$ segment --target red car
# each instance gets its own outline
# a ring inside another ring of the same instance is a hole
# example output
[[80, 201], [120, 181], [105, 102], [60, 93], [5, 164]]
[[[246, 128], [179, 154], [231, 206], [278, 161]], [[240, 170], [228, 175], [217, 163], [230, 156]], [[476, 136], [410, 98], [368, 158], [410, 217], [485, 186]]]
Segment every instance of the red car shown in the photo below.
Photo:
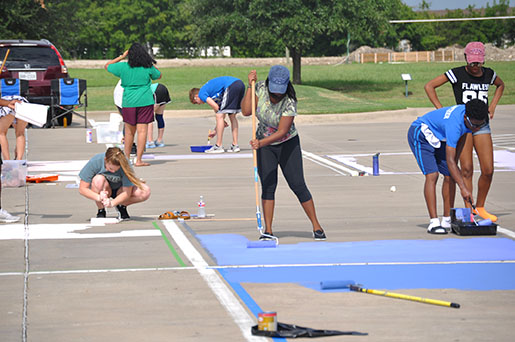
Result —
[[[51, 104], [50, 89], [50, 84], [52, 79], [69, 78], [67, 68], [60, 54], [54, 45], [47, 40], [23, 40], [0, 40], [0, 60], [3, 61], [8, 50], [9, 52], [4, 66], [0, 72], [0, 78], [16, 78], [28, 81], [29, 87], [27, 98], [29, 102], [49, 105]], [[72, 122], [72, 113], [65, 115], [68, 124]], [[60, 124], [62, 125], [62, 118], [60, 118]]]

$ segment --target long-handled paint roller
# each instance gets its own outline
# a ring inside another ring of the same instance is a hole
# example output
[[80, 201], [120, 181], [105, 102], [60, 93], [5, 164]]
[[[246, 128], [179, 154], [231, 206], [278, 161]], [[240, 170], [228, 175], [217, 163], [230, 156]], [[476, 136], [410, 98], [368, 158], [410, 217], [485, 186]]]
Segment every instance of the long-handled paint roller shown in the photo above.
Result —
[[[257, 163], [257, 150], [253, 149], [253, 161], [254, 177], [256, 208], [257, 229], [261, 235], [264, 235], [272, 240], [249, 241], [247, 244], [247, 248], [260, 248], [275, 247], [279, 244], [278, 238], [267, 234], [263, 234], [264, 228], [262, 223], [260, 207], [259, 202], [258, 174]], [[255, 100], [255, 81], [251, 81], [251, 95], [252, 117], [252, 140], [256, 139], [256, 116], [255, 109], [256, 105]]]
[[449, 307], [454, 308], [460, 308], [460, 304], [444, 301], [432, 299], [413, 296], [390, 292], [378, 290], [364, 288], [359, 285], [355, 285], [355, 281], [349, 280], [334, 281], [323, 281], [320, 283], [321, 289], [325, 290], [349, 288], [352, 291], [360, 292], [394, 298], [407, 300], [436, 305]]

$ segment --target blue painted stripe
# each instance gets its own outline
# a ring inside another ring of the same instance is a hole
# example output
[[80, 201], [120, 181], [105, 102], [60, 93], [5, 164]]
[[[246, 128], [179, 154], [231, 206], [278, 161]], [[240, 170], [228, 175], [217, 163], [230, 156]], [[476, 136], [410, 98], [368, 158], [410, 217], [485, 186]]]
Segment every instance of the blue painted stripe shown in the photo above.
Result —
[[296, 283], [302, 286], [322, 292], [337, 292], [348, 291], [348, 289], [322, 290], [320, 285], [321, 281], [332, 281], [351, 280], [368, 288], [392, 290], [407, 289], [456, 289], [469, 291], [510, 290], [515, 290], [515, 263], [496, 263], [494, 264], [446, 264], [359, 266], [329, 266], [325, 267], [315, 266], [296, 267], [252, 268], [226, 269], [224, 271], [226, 281], [230, 283]]
[[486, 261], [515, 260], [515, 241], [509, 238], [487, 237], [461, 238], [447, 238], [436, 240], [386, 240], [343, 242], [305, 242], [294, 244], [281, 244], [274, 248], [247, 248], [248, 238], [237, 234], [210, 234], [206, 235], [196, 235], [200, 242], [213, 256], [216, 261], [217, 265], [275, 265], [308, 264], [366, 263], [439, 262], [466, 261]]
[[[248, 308], [255, 316], [257, 318], [259, 313], [263, 311], [257, 303], [253, 299], [248, 293], [241, 285], [239, 282], [234, 282], [229, 280], [226, 276], [228, 274], [227, 270], [220, 269], [219, 272], [226, 281], [232, 288]], [[286, 341], [286, 338], [271, 338], [275, 341]]]

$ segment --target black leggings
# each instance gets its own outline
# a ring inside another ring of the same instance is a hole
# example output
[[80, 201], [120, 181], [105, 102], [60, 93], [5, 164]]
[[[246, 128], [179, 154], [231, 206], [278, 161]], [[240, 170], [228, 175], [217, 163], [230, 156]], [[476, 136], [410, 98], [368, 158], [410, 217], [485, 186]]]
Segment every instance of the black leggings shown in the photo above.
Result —
[[277, 174], [278, 166], [280, 166], [284, 176], [290, 188], [295, 194], [300, 202], [303, 203], [310, 200], [312, 197], [306, 185], [304, 178], [302, 156], [299, 137], [296, 136], [282, 143], [275, 145], [269, 145], [257, 150], [258, 172], [262, 186], [262, 194], [261, 198], [264, 200], [274, 200], [278, 179]]

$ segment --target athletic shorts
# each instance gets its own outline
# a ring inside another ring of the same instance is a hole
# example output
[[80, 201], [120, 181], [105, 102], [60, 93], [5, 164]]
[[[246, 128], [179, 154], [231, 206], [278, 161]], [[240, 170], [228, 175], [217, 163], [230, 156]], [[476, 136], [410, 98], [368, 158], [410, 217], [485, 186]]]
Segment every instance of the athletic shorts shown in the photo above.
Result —
[[156, 105], [162, 105], [167, 104], [171, 102], [171, 99], [167, 87], [159, 83], [154, 94], [155, 102]]
[[124, 122], [134, 126], [137, 124], [146, 124], [150, 123], [154, 121], [154, 105], [148, 105], [150, 106], [138, 107], [128, 107], [122, 108], [122, 114]]
[[219, 105], [219, 109], [218, 113], [229, 114], [235, 114], [241, 112], [241, 102], [244, 96], [245, 92], [245, 85], [241, 80], [237, 80], [230, 85], [225, 91], [222, 97], [221, 103]]
[[491, 130], [489, 122], [485, 127], [483, 127], [479, 130], [471, 134], [474, 135], [472, 136], [483, 134], [491, 134]]
[[441, 140], [441, 145], [438, 149], [428, 143], [424, 135], [421, 131], [420, 125], [413, 125], [409, 127], [408, 136], [408, 140], [410, 147], [423, 174], [427, 175], [435, 172], [439, 172], [445, 176], [450, 176], [446, 159], [446, 143]]

